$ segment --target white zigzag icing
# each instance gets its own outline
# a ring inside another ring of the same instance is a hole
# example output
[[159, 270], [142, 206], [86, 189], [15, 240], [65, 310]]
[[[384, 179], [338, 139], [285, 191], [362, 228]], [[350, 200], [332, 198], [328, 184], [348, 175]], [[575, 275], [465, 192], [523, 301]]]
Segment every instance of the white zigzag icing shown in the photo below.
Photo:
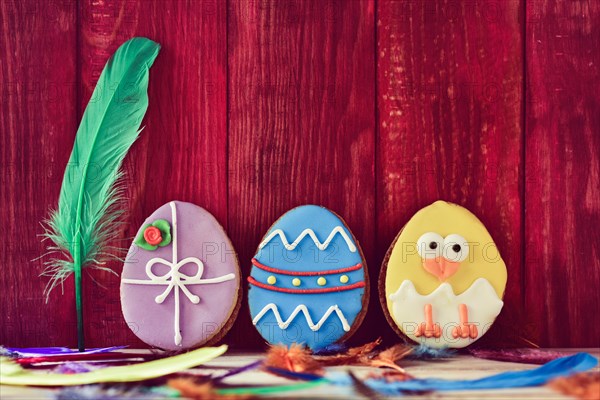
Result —
[[264, 239], [259, 246], [260, 249], [267, 245], [275, 236], [279, 236], [282, 242], [287, 250], [294, 250], [297, 246], [304, 238], [306, 236], [310, 236], [313, 241], [318, 248], [318, 249], [322, 251], [326, 249], [337, 233], [341, 235], [347, 244], [350, 251], [352, 252], [356, 252], [356, 247], [351, 239], [341, 226], [336, 226], [331, 232], [325, 241], [326, 242], [321, 243], [312, 229], [308, 228], [301, 232], [294, 242], [290, 244], [284, 232], [280, 229], [275, 230]]
[[311, 331], [318, 331], [331, 314], [335, 312], [341, 321], [344, 331], [348, 332], [350, 330], [350, 326], [347, 320], [337, 305], [330, 306], [321, 319], [315, 324], [310, 316], [306, 305], [302, 304], [298, 305], [286, 321], [283, 321], [280, 314], [277, 306], [273, 303], [269, 303], [259, 312], [253, 320], [253, 324], [256, 325], [265, 314], [270, 310], [272, 310], [278, 323], [279, 329], [287, 329], [291, 323], [300, 312], [304, 314]]

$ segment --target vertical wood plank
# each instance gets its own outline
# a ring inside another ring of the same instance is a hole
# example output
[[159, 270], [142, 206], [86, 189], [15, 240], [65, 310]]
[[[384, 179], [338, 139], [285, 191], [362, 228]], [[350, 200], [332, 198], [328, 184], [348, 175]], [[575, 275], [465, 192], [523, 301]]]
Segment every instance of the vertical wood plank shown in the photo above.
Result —
[[[251, 259], [262, 236], [273, 222], [289, 209], [302, 204], [317, 204], [325, 206], [340, 214], [346, 221], [365, 251], [368, 262], [373, 259], [374, 229], [374, 79], [374, 1], [246, 1], [230, 0], [229, 5], [229, 172], [229, 231], [239, 254], [245, 276], [249, 273]], [[252, 326], [247, 305], [245, 301], [237, 323], [233, 344], [256, 348], [264, 344]], [[354, 341], [362, 341], [372, 337], [371, 311], [379, 307], [376, 293], [372, 293], [370, 311]], [[378, 274], [378, 265], [369, 262], [369, 271], [373, 278]]]
[[377, 235], [378, 254], [381, 258], [397, 233], [416, 211], [438, 199], [446, 200], [465, 206], [477, 215], [487, 227], [499, 248], [509, 270], [505, 309], [494, 327], [482, 342], [503, 343], [514, 336], [515, 328], [506, 318], [515, 314], [522, 304], [522, 181], [523, 177], [522, 144], [522, 84], [523, 74], [521, 4], [516, 0], [503, 2], [489, 1], [460, 2], [444, 0], [434, 2], [418, 0], [379, 0], [378, 5], [377, 38], [378, 82], [378, 158], [377, 167], [378, 185], [377, 198], [378, 218]]
[[[196, 1], [131, 0], [104, 2], [87, 0], [80, 3], [81, 100], [79, 105], [82, 112], [90, 97], [96, 82], [106, 61], [119, 45], [134, 36], [145, 36], [161, 44], [161, 51], [150, 73], [149, 106], [144, 124], [146, 128], [125, 161], [126, 181], [129, 213], [122, 236], [127, 239], [118, 244], [128, 248], [139, 226], [148, 215], [161, 205], [172, 200], [189, 201], [206, 208], [226, 227], [227, 222], [226, 125], [226, 70], [226, 3], [218, 0]], [[114, 343], [144, 346], [126, 326], [121, 313], [118, 277], [103, 272], [93, 272], [94, 278], [107, 288], [103, 288], [86, 277], [86, 336], [90, 346]], [[111, 263], [111, 267], [120, 275], [122, 263]]]
[[0, 222], [0, 240], [2, 247], [0, 254], [0, 312], [2, 319], [0, 326], [0, 343], [7, 346], [39, 346], [76, 345], [76, 332], [73, 288], [71, 280], [64, 285], [64, 297], [59, 286], [50, 297], [46, 305], [43, 292], [47, 280], [39, 277], [43, 269], [43, 260], [33, 260], [46, 252], [38, 236], [43, 231], [39, 224], [48, 214], [49, 207], [56, 207], [64, 169], [69, 156], [62, 151], [71, 141], [76, 128], [76, 92], [75, 88], [76, 54], [76, 4], [71, 1], [37, 2], [39, 1], [0, 1], [0, 91], [2, 100], [0, 104]]
[[526, 267], [526, 306], [534, 311], [535, 323], [541, 327], [541, 344], [545, 346], [571, 346], [600, 347], [600, 300], [598, 293], [600, 282], [600, 135], [599, 69], [600, 3], [593, 1], [527, 0], [526, 58], [527, 62], [526, 178], [525, 219], [526, 226], [525, 245], [527, 250]]

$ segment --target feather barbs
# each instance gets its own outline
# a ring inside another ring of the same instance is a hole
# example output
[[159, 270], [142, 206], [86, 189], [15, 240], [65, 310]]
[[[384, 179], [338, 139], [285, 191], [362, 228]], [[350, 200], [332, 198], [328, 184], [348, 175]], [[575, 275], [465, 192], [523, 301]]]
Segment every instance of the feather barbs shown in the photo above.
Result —
[[[42, 275], [51, 277], [45, 292], [48, 297], [51, 290], [79, 268], [90, 268], [110, 271], [104, 265], [104, 261], [113, 257], [111, 253], [103, 250], [106, 244], [117, 237], [119, 220], [123, 213], [118, 204], [123, 200], [123, 188], [118, 184], [123, 175], [120, 167], [127, 152], [141, 131], [139, 127], [148, 105], [147, 89], [150, 68], [161, 46], [147, 38], [134, 38], [122, 45], [106, 64], [92, 96], [94, 100], [87, 106], [77, 133], [73, 149], [63, 179], [58, 208], [52, 211], [46, 222], [43, 237], [54, 243], [46, 249], [56, 256], [45, 263], [46, 267]], [[114, 88], [107, 97], [100, 94], [104, 88]], [[122, 93], [137, 93], [137, 99], [133, 96]]]

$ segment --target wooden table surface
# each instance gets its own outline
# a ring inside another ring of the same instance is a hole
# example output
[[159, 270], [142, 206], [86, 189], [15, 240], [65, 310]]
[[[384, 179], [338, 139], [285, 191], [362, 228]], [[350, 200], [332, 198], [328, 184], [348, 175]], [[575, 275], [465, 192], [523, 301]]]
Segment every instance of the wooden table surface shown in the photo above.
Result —
[[[503, 372], [532, 369], [537, 367], [537, 365], [495, 361], [476, 358], [468, 355], [460, 355], [447, 360], [427, 361], [404, 361], [399, 363], [409, 373], [418, 378], [469, 379], [476, 379]], [[437, 392], [424, 397], [422, 396], [414, 397], [419, 399], [430, 398], [450, 398], [465, 399], [469, 398], [504, 399], [551, 399], [568, 398], [546, 387], [475, 391]], [[256, 353], [234, 353], [220, 357], [205, 365], [194, 370], [200, 373], [223, 373], [224, 370], [239, 367], [260, 359], [261, 355]], [[363, 398], [354, 394], [353, 389], [329, 385], [323, 385], [309, 389], [291, 392], [276, 396], [278, 398], [358, 398]], [[262, 384], [281, 385], [287, 385], [297, 383], [259, 370], [253, 370], [225, 379], [224, 383], [238, 385], [258, 385]], [[50, 398], [56, 390], [0, 386], [0, 398], [5, 399], [37, 399]], [[334, 367], [327, 370], [345, 371], [350, 369], [359, 377], [364, 377], [374, 369], [367, 367]], [[600, 357], [600, 348], [592, 349], [556, 349], [568, 353], [574, 353], [582, 351], [588, 352], [596, 357]], [[403, 395], [402, 399], [412, 398]], [[600, 371], [598, 366], [593, 370]]]

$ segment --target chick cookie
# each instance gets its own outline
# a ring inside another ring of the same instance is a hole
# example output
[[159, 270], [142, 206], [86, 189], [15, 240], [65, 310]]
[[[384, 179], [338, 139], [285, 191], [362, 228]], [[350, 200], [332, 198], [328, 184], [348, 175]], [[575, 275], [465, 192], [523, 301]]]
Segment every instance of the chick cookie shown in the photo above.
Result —
[[389, 249], [382, 266], [379, 282], [380, 299], [388, 321], [397, 332], [405, 335], [413, 340], [434, 348], [460, 348], [465, 347], [477, 340], [489, 329], [502, 308], [507, 276], [506, 267], [490, 234], [478, 218], [467, 209], [451, 203], [438, 201], [417, 212], [403, 228]]

